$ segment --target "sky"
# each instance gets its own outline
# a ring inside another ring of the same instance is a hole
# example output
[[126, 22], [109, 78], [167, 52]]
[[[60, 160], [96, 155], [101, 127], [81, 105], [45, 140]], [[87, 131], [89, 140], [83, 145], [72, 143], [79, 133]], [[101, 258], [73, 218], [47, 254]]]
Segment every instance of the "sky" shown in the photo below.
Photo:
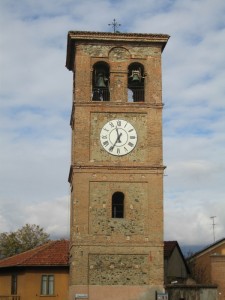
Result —
[[[0, 0], [0, 233], [14, 231], [28, 223], [40, 225], [54, 238], [69, 238], [70, 192], [68, 181], [70, 158], [71, 129], [69, 124], [72, 101], [72, 73], [65, 68], [67, 36], [69, 30], [90, 31], [113, 31], [109, 25], [114, 19], [121, 24], [119, 31], [130, 33], [163, 33], [171, 36], [162, 56], [163, 62], [163, 141], [165, 173], [164, 182], [164, 240], [178, 240], [180, 245], [208, 245], [217, 240], [225, 237], [225, 51], [225, 0], [219, 0], [81, 0]], [[215, 225], [213, 234], [213, 220]]]

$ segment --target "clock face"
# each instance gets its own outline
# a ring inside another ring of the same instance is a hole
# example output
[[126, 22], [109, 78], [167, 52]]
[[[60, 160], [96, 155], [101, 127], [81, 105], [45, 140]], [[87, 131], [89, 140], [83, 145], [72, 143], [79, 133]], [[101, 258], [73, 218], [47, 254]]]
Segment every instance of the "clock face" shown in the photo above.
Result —
[[129, 153], [135, 148], [137, 141], [137, 134], [135, 128], [128, 122], [124, 120], [119, 119], [115, 119], [106, 123], [101, 130], [100, 135], [100, 139], [102, 147], [109, 153], [113, 155], [120, 156], [121, 156], [125, 155]]

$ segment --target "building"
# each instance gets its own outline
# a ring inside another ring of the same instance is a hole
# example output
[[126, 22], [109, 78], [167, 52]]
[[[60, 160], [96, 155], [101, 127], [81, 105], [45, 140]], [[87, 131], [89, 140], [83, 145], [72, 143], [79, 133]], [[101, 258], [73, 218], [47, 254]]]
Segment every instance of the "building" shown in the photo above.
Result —
[[192, 273], [193, 277], [195, 278], [198, 283], [211, 284], [216, 284], [218, 287], [219, 296], [220, 296], [219, 300], [225, 300], [225, 237], [224, 239], [219, 240], [207, 247], [191, 256], [188, 260]]
[[178, 284], [182, 284], [186, 283], [190, 276], [190, 272], [188, 266], [184, 257], [177, 241], [165, 241], [164, 244], [164, 283], [167, 284], [172, 284], [170, 283]]
[[29, 300], [46, 299], [52, 299], [53, 295], [57, 299], [64, 300], [68, 299], [69, 275], [68, 277], [69, 269], [68, 263], [69, 247], [69, 241], [63, 240], [58, 241], [52, 241], [48, 243], [17, 255], [1, 260], [0, 261], [0, 300]]
[[162, 34], [146, 34], [69, 31], [68, 37], [66, 67], [73, 72], [73, 101], [71, 117], [72, 143], [71, 166], [69, 180], [71, 187], [71, 222], [70, 279], [69, 300], [83, 298], [90, 300], [137, 299], [145, 295], [150, 299], [155, 299], [155, 292], [164, 292], [163, 283], [164, 279], [163, 260], [163, 179], [164, 169], [162, 153], [162, 88], [161, 55], [170, 36]]
[[[41, 298], [56, 297], [63, 300], [68, 299], [69, 273], [69, 241], [65, 240], [61, 240], [59, 241], [52, 241], [44, 245], [14, 256], [5, 259], [0, 261], [0, 300], [32, 300]], [[184, 277], [180, 278], [185, 274], [185, 260], [178, 244], [176, 241], [164, 242], [164, 261], [166, 262], [165, 267], [165, 284], [171, 283], [171, 280], [178, 283], [183, 282]], [[180, 269], [183, 269], [182, 274], [180, 273]], [[188, 274], [188, 270], [186, 270], [186, 274]]]

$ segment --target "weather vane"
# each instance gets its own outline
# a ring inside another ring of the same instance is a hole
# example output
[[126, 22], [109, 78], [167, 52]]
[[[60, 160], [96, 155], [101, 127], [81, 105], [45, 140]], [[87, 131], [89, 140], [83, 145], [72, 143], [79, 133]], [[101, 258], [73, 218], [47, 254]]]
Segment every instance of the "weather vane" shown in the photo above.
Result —
[[113, 28], [114, 33], [119, 32], [115, 29], [118, 29], [116, 28], [122, 25], [118, 23], [117, 24], [116, 19], [113, 19], [113, 22], [107, 25], [114, 27]]

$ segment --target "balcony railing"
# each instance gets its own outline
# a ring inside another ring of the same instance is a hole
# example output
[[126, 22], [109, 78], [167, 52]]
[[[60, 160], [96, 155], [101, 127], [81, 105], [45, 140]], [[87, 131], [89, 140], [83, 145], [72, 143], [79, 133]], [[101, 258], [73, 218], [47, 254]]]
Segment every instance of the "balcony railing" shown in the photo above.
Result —
[[20, 300], [20, 296], [16, 295], [12, 295], [8, 296], [4, 295], [0, 295], [0, 300]]
[[128, 88], [128, 102], [144, 102], [144, 88], [135, 88], [131, 87], [133, 88]]
[[[128, 102], [144, 102], [144, 88], [142, 87], [130, 87], [132, 88], [128, 88], [127, 96]], [[110, 96], [109, 89], [107, 88], [93, 88], [92, 95], [92, 101], [110, 101]]]
[[108, 101], [110, 100], [110, 96], [109, 89], [107, 88], [93, 88], [92, 99], [94, 101]]

